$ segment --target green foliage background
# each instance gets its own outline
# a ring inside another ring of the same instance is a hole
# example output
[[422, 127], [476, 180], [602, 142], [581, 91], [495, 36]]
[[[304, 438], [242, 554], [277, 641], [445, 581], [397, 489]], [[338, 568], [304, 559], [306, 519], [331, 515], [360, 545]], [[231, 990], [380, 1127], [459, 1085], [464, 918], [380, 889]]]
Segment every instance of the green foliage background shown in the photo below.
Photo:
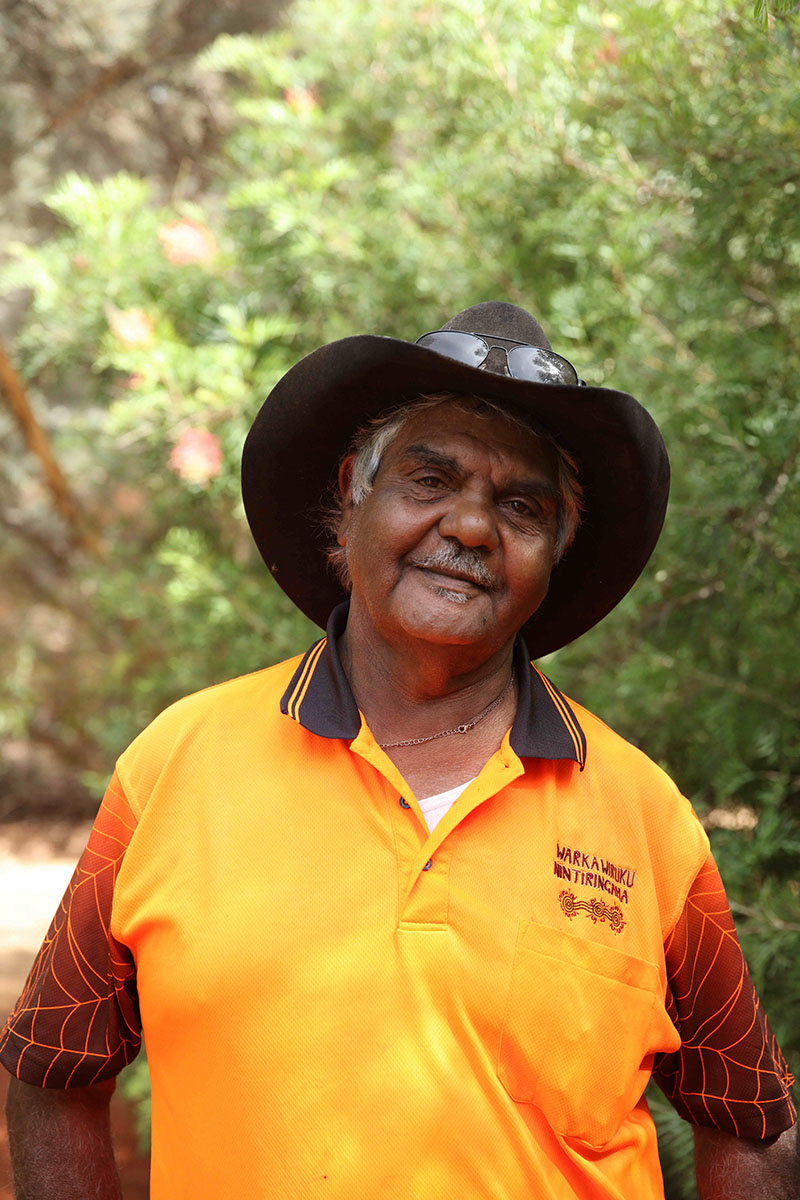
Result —
[[[654, 412], [670, 448], [675, 480], [665, 534], [641, 582], [604, 624], [545, 664], [558, 683], [664, 765], [706, 818], [754, 976], [782, 1045], [797, 1069], [800, 1057], [796, 1010], [800, 979], [798, 880], [800, 781], [797, 609], [798, 376], [800, 372], [800, 108], [798, 20], [787, 11], [763, 27], [737, 5], [709, 0], [639, 0], [613, 9], [600, 2], [400, 0], [388, 7], [360, 0], [298, 0], [280, 33], [219, 39], [197, 64], [223, 76], [232, 113], [229, 137], [202, 205], [188, 206], [136, 177], [64, 178], [47, 202], [63, 227], [49, 242], [18, 251], [3, 284], [31, 288], [31, 304], [14, 352], [104, 551], [66, 557], [43, 494], [8, 430], [1, 488], [26, 503], [26, 526], [6, 545], [4, 569], [20, 593], [36, 585], [40, 602], [66, 622], [61, 646], [47, 649], [33, 627], [17, 628], [2, 658], [0, 733], [54, 739], [99, 791], [115, 754], [161, 707], [182, 693], [298, 652], [315, 634], [271, 583], [250, 543], [239, 500], [238, 463], [242, 440], [264, 394], [297, 357], [326, 341], [363, 330], [412, 340], [471, 302], [502, 297], [529, 307], [588, 382], [631, 390]], [[187, 484], [168, 464], [182, 431], [211, 430], [224, 452], [223, 472], [206, 483]], [[213, 229], [219, 250], [208, 262], [176, 266], [165, 257], [158, 231], [183, 216]], [[686, 1131], [660, 1116], [670, 1196], [689, 1196]], [[112, 310], [143, 309], [154, 325], [148, 344], [124, 346], [108, 322]]]

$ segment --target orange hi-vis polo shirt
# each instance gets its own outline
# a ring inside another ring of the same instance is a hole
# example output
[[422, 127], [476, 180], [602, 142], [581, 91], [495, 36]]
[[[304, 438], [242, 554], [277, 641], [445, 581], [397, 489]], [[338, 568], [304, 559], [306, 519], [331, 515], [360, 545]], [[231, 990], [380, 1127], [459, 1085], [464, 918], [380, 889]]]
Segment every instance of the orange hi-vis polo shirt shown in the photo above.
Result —
[[[417, 800], [361, 719], [335, 649], [347, 610], [336, 610], [327, 636], [302, 657], [182, 699], [157, 718], [120, 758], [85, 852], [22, 995], [1, 1038], [3, 1063], [27, 1083], [53, 1087], [85, 1086], [115, 1073], [136, 1054], [143, 1029], [152, 1077], [152, 1200], [242, 1200], [249, 1197], [343, 1200], [519, 1200], [523, 1197], [592, 1200], [663, 1198], [654, 1127], [642, 1095], [657, 1055], [675, 1102], [692, 1118], [761, 1137], [793, 1123], [784, 1065], [734, 949], [738, 983], [715, 1028], [735, 1010], [746, 1028], [724, 1087], [697, 1087], [720, 1053], [690, 1025], [694, 1008], [721, 1010], [706, 970], [686, 973], [701, 953], [720, 961], [720, 946], [702, 945], [686, 911], [709, 896], [725, 912], [704, 831], [671, 780], [646, 757], [556, 690], [516, 648], [519, 712], [501, 747], [429, 835]], [[680, 994], [670, 991], [665, 945], [676, 945]]]

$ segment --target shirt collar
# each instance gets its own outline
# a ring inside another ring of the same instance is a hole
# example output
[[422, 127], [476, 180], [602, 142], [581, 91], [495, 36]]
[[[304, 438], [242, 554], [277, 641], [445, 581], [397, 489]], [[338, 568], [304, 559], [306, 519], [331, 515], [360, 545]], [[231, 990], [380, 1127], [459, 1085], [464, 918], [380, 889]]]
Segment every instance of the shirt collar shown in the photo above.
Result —
[[[345, 630], [349, 604], [345, 602], [334, 609], [328, 623], [326, 636], [311, 646], [302, 658], [281, 700], [280, 710], [312, 733], [329, 738], [355, 739], [361, 727], [361, 718], [339, 656], [337, 642]], [[518, 636], [514, 648], [514, 662], [519, 688], [518, 710], [510, 733], [510, 743], [517, 756], [573, 760], [583, 769], [586, 757], [586, 738], [569, 702], [531, 662], [523, 639]]]

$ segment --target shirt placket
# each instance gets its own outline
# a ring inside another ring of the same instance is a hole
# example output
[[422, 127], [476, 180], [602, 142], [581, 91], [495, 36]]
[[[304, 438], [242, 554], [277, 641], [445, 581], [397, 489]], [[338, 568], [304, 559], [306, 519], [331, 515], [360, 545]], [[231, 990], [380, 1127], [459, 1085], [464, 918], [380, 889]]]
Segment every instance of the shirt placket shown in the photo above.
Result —
[[522, 764], [505, 739], [503, 745], [430, 833], [418, 803], [395, 765], [375, 742], [364, 723], [351, 748], [380, 772], [391, 786], [397, 797], [391, 812], [397, 853], [398, 911], [398, 929], [403, 930], [445, 930], [448, 924], [450, 889], [450, 866], [454, 848], [453, 832], [467, 814], [523, 772]]

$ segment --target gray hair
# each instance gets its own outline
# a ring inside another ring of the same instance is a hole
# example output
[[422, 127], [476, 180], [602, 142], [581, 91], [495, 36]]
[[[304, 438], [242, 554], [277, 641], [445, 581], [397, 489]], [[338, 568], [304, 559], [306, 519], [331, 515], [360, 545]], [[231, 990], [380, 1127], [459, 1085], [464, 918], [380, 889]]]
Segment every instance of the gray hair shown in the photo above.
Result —
[[[360, 426], [352, 439], [344, 458], [354, 455], [351, 474], [352, 500], [355, 505], [360, 504], [372, 490], [383, 456], [410, 418], [427, 409], [448, 403], [466, 412], [484, 415], [500, 415], [509, 425], [533, 434], [553, 450], [557, 474], [556, 485], [559, 498], [553, 564], [558, 563], [573, 541], [581, 520], [583, 490], [578, 480], [578, 467], [572, 456], [535, 422], [477, 395], [456, 394], [444, 391], [419, 398], [383, 413]], [[350, 590], [351, 583], [345, 548], [335, 542], [342, 513], [342, 497], [337, 492], [323, 513], [325, 528], [333, 541], [327, 557], [345, 589]]]

